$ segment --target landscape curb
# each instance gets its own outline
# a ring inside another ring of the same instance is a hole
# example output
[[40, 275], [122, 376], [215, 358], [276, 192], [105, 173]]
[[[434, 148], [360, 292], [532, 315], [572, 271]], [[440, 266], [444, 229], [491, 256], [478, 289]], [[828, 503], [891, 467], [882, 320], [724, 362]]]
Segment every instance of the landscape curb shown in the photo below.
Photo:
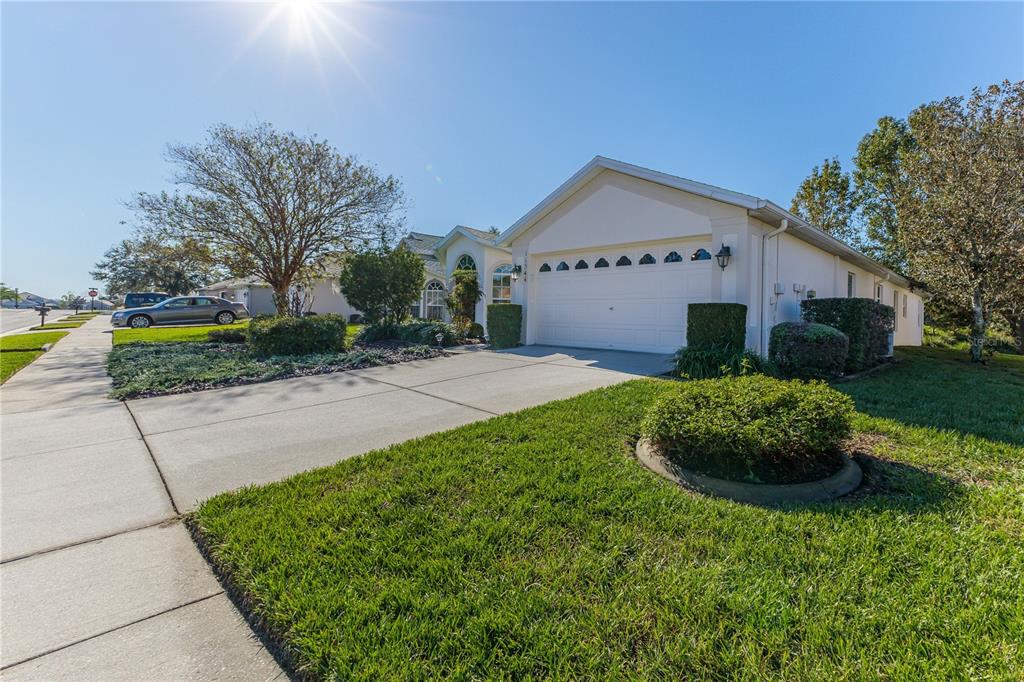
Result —
[[683, 487], [703, 493], [753, 505], [770, 506], [791, 503], [802, 503], [831, 501], [855, 490], [862, 482], [862, 471], [853, 459], [843, 453], [844, 465], [838, 472], [822, 480], [795, 484], [756, 484], [725, 480], [702, 475], [674, 465], [648, 439], [642, 439], [636, 445], [635, 454], [640, 463], [655, 473]]

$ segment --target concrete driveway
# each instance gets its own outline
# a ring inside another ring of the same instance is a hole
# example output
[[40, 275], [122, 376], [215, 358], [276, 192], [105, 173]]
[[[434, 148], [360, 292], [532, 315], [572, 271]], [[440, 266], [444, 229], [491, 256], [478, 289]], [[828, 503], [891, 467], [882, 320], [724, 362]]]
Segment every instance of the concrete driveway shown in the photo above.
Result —
[[480, 351], [460, 352], [452, 356], [329, 375], [294, 379], [174, 396], [134, 400], [128, 404], [178, 509], [184, 511], [216, 493], [250, 484], [270, 482], [298, 472], [417, 437], [632, 379], [666, 372], [669, 356], [648, 354], [532, 346], [502, 352]]

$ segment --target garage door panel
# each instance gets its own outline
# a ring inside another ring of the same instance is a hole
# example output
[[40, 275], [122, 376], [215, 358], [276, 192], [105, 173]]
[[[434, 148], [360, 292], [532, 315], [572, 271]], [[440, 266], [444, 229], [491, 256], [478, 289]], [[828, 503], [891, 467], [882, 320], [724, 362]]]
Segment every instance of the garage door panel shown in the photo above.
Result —
[[[658, 352], [672, 352], [685, 343], [686, 308], [689, 303], [710, 300], [711, 266], [705, 262], [664, 263], [660, 255], [657, 265], [631, 266], [543, 273], [530, 281], [537, 291], [535, 301], [536, 343]], [[564, 259], [571, 267], [582, 258], [592, 265], [598, 259], [596, 254], [575, 254], [569, 257], [547, 258], [552, 264]], [[676, 250], [688, 253], [686, 245], [679, 245]]]

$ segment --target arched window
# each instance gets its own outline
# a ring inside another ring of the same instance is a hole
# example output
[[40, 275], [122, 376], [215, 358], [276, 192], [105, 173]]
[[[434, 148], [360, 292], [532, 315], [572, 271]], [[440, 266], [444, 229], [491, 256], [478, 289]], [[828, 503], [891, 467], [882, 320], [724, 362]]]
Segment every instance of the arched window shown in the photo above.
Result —
[[445, 288], [443, 284], [436, 280], [431, 280], [426, 286], [424, 291], [425, 307], [425, 315], [427, 319], [434, 320], [439, 320], [443, 319], [445, 307]]
[[664, 261], [666, 263], [673, 263], [682, 262], [683, 258], [679, 253], [675, 251], [671, 251], [665, 256]]
[[711, 260], [711, 255], [706, 249], [700, 248], [694, 251], [690, 257], [690, 261], [698, 261]]
[[511, 264], [503, 264], [496, 267], [492, 274], [492, 287], [491, 302], [496, 303], [511, 303], [511, 275], [513, 267]]
[[588, 269], [589, 267], [585, 260], [581, 259], [575, 264], [574, 269], [577, 270], [581, 270]]
[[639, 261], [639, 265], [648, 265], [656, 263], [656, 259], [649, 253], [646, 253]]
[[609, 267], [609, 263], [606, 259], [602, 257], [597, 260], [594, 267], [597, 268], [605, 268]]
[[632, 264], [631, 260], [626, 256], [621, 256], [616, 262], [616, 267], [627, 266], [631, 266]]
[[539, 267], [539, 272], [550, 272], [551, 268], [549, 264], [548, 263], [544, 263]]
[[557, 271], [567, 271], [570, 269], [568, 265], [565, 261], [561, 261], [556, 268]]
[[477, 268], [474, 260], [469, 254], [464, 254], [457, 260], [456, 270], [471, 270], [475, 271]]

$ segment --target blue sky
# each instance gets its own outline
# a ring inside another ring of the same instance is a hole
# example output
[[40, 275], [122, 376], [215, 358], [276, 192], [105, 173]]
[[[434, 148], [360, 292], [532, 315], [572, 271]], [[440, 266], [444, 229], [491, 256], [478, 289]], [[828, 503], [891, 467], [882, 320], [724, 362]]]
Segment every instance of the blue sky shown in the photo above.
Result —
[[923, 102], [968, 92], [972, 86], [1024, 77], [1024, 3], [668, 4], [340, 4], [314, 8], [327, 31], [311, 23], [312, 42], [303, 38], [297, 18], [273, 3], [3, 3], [2, 7], [2, 281], [38, 293], [84, 292], [93, 282], [87, 273], [105, 249], [129, 233], [123, 204], [135, 191], [164, 189], [170, 172], [162, 153], [168, 141], [200, 141], [210, 124], [268, 121], [280, 128], [319, 135], [402, 179], [409, 202], [407, 228], [444, 234], [453, 224], [507, 227], [597, 153], [767, 198], [787, 206], [798, 183], [823, 158], [838, 155], [847, 165], [858, 140], [882, 114], [902, 116]]

